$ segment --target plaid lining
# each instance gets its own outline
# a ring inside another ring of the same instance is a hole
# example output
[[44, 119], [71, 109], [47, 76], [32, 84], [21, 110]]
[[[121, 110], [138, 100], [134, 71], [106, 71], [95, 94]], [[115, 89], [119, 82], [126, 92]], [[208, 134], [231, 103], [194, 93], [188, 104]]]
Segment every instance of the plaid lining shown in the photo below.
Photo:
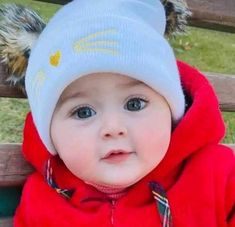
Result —
[[161, 186], [161, 185], [155, 182], [150, 182], [150, 184], [149, 185], [152, 192], [154, 198], [156, 202], [162, 224], [163, 227], [172, 227], [172, 220], [169, 203], [164, 190]]
[[[172, 227], [172, 219], [169, 205], [167, 197], [165, 192], [161, 185], [155, 182], [150, 182], [149, 185], [152, 192], [154, 198], [156, 202], [162, 224], [162, 227]], [[46, 172], [45, 177], [47, 182], [50, 187], [54, 189], [57, 193], [61, 195], [67, 199], [71, 198], [74, 192], [74, 190], [64, 189], [59, 188], [53, 178], [53, 169], [51, 165], [51, 161], [49, 158], [46, 164]]]
[[46, 175], [46, 180], [49, 186], [54, 189], [57, 193], [61, 195], [67, 199], [70, 199], [72, 197], [74, 190], [64, 189], [59, 188], [55, 181], [53, 179], [53, 169], [51, 165], [51, 161], [49, 158], [46, 165], [46, 172], [45, 177]]

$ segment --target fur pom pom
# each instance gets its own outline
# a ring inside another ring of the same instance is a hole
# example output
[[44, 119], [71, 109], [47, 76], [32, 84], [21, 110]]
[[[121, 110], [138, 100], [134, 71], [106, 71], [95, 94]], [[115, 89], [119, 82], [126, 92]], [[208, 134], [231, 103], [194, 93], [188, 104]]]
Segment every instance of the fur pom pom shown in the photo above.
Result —
[[39, 35], [45, 27], [45, 24], [38, 14], [32, 10], [19, 5], [11, 4], [7, 4], [0, 6], [0, 53], [1, 63], [6, 71], [6, 76], [5, 80], [16, 86], [20, 88], [24, 91], [24, 79], [30, 53], [33, 46]]
[[185, 31], [185, 30], [187, 23], [187, 18], [191, 16], [191, 12], [189, 9], [185, 0], [161, 0], [161, 1], [165, 8], [166, 13], [166, 17], [167, 23], [166, 28], [165, 35], [169, 37], [169, 36], [178, 34], [186, 32]]

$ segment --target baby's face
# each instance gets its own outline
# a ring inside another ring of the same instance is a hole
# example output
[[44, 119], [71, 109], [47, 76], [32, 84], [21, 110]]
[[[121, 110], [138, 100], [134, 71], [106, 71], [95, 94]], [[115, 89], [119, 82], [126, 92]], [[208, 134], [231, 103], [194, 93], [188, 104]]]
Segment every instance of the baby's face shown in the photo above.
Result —
[[51, 138], [56, 149], [59, 155], [69, 170], [80, 179], [90, 183], [109, 186], [126, 187], [135, 183], [146, 175], [158, 165], [166, 153], [169, 144], [171, 131], [171, 115], [169, 107], [165, 99], [143, 83], [122, 75], [107, 73], [99, 73], [85, 76], [75, 81], [66, 88], [59, 100], [52, 119], [51, 130]]

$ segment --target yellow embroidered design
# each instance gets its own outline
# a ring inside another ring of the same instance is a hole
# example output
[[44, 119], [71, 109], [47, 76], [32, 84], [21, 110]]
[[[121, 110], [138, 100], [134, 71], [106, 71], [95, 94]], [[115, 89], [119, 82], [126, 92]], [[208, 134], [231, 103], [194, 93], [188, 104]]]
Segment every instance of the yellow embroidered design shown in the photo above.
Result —
[[38, 97], [42, 86], [43, 86], [44, 83], [46, 78], [45, 72], [42, 70], [40, 70], [35, 77], [33, 81], [33, 87], [35, 94], [36, 97]]
[[118, 53], [117, 47], [119, 42], [110, 40], [105, 39], [101, 40], [92, 40], [94, 39], [98, 37], [98, 38], [106, 35], [118, 33], [117, 32], [115, 29], [110, 29], [108, 30], [100, 31], [89, 35], [80, 39], [74, 44], [74, 48], [77, 53], [86, 52], [99, 52], [113, 55], [117, 55]]
[[57, 67], [60, 63], [62, 54], [61, 51], [56, 51], [55, 53], [50, 56], [50, 64], [53, 66]]

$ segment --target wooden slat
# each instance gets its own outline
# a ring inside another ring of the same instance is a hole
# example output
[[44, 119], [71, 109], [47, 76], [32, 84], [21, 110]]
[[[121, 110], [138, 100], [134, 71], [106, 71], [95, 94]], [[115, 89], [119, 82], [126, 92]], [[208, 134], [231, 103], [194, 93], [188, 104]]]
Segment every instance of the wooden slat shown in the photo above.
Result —
[[19, 144], [0, 144], [0, 187], [7, 186], [13, 186], [22, 185], [24, 182], [26, 178], [33, 170], [33, 169], [29, 163], [25, 161], [21, 153], [21, 145]]
[[19, 98], [25, 98], [25, 94], [23, 94], [20, 90], [15, 88], [15, 87], [9, 85], [9, 83], [5, 82], [6, 78], [6, 74], [4, 69], [2, 65], [0, 63], [0, 97], [4, 97]]
[[38, 1], [50, 3], [63, 5], [67, 3], [73, 1], [71, 0], [35, 0], [33, 1]]
[[5, 84], [0, 84], [0, 97], [18, 98], [26, 98], [25, 94], [23, 94], [20, 90]]
[[227, 144], [234, 152], [235, 154], [235, 144]]
[[193, 14], [191, 18], [190, 19], [190, 24], [194, 26], [201, 27], [210, 28], [210, 29], [226, 31], [231, 32], [235, 32], [235, 0], [187, 0], [189, 7]]
[[13, 218], [9, 218], [11, 217], [7, 218], [0, 218], [0, 226], [3, 227], [13, 227]]
[[[222, 112], [223, 111], [231, 111], [235, 112], [235, 75], [227, 75], [215, 73], [205, 73], [205, 74], [211, 82], [213, 85], [215, 89], [219, 99]], [[21, 97], [25, 97], [24, 94], [17, 89], [15, 89], [4, 84], [3, 84], [0, 79], [0, 97], [14, 97], [18, 98]]]
[[[9, 144], [1, 145], [0, 143], [0, 187], [9, 186], [18, 186], [23, 185], [25, 181], [27, 176], [33, 171], [33, 169], [30, 164], [26, 162], [23, 158], [21, 154], [21, 148], [19, 144]], [[235, 144], [227, 144], [227, 146], [231, 147], [234, 151], [235, 153]]]
[[205, 73], [205, 74], [210, 81], [214, 87], [219, 99], [220, 107], [222, 111], [235, 112], [235, 75], [228, 75], [212, 73]]

